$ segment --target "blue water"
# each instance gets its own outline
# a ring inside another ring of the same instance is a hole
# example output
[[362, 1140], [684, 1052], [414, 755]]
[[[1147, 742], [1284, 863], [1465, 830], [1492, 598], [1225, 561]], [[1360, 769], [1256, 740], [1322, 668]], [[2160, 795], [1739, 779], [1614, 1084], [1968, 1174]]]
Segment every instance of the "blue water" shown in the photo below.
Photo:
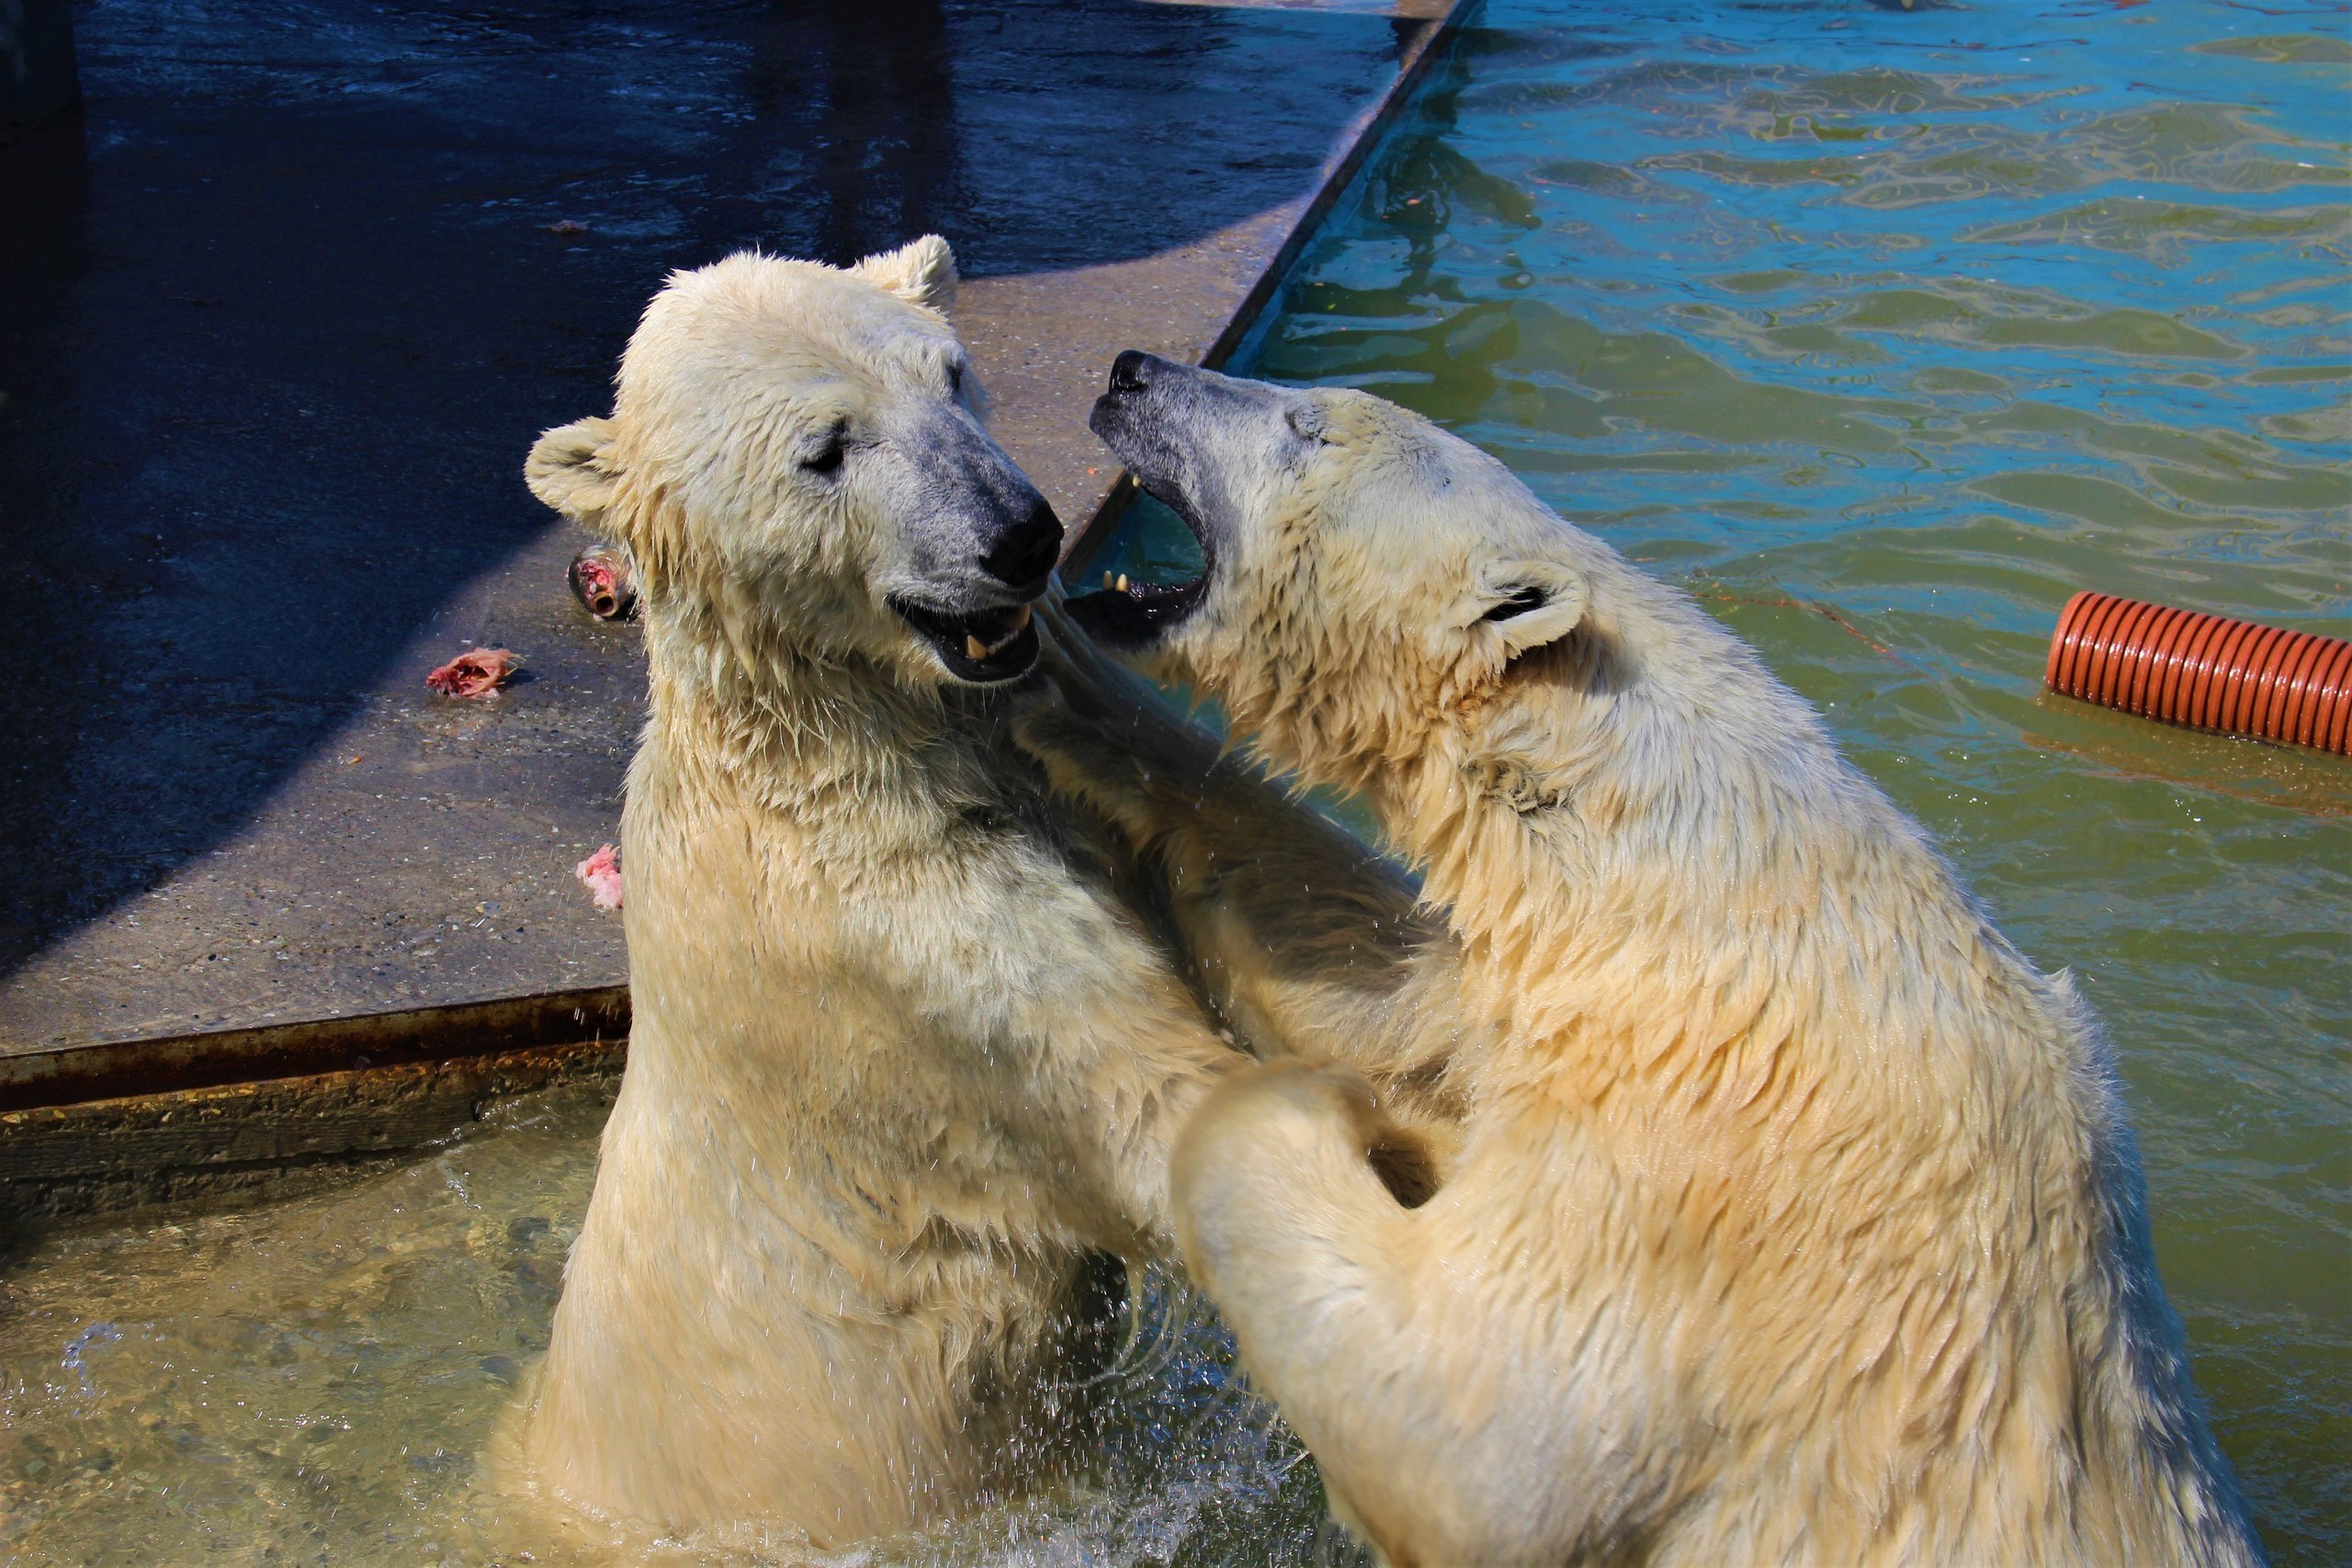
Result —
[[[2114, 1035], [2148, 1168], [2158, 1250], [2219, 1428], [2281, 1564], [2352, 1562], [2352, 762], [2169, 730], [2041, 694], [2037, 678], [2058, 605], [2083, 585], [2352, 636], [2351, 33], [2346, 6], [2106, 3], [1909, 10], [1838, 2], [1672, 9], [1496, 1], [1305, 261], [1249, 364], [1275, 378], [1361, 385], [1419, 408], [1502, 455], [1561, 511], [1700, 594], [1829, 717], [1852, 756], [1940, 838], [2010, 934], [2046, 966], [2072, 965]], [[564, 1089], [503, 1110], [480, 1136], [406, 1170], [263, 1208], [74, 1228], [25, 1241], [0, 1285], [0, 1559], [35, 1562], [509, 1562], [510, 1524], [466, 1480], [473, 1454], [545, 1329], [592, 1175], [602, 1095]], [[1261, 1414], [1231, 1409], [1211, 1345], [1143, 1359], [1125, 1399], [1132, 1438], [1076, 1492], [882, 1559], [890, 1562], [1300, 1564], [1330, 1561], [1310, 1467]], [[1138, 570], [1175, 547], [1143, 517], [1103, 564]]]
[[[1793, 3], [1675, 7], [1495, 0], [1354, 198], [1342, 205], [1239, 367], [1283, 381], [1360, 386], [1418, 409], [1499, 455], [1559, 511], [1699, 595], [1827, 715], [1849, 753], [1939, 837], [2010, 934], [2047, 967], [2072, 965], [2114, 1035], [2149, 1174], [2159, 1256], [2219, 1428], [2280, 1562], [2352, 1562], [2352, 762], [2159, 728], [2042, 694], [2039, 680], [2055, 613], [2082, 586], [2352, 636], [2352, 32], [2346, 6], [2094, 0], [1967, 7]], [[1117, 537], [1104, 564], [1142, 572], [1187, 547], [1172, 522], [1147, 517]]]

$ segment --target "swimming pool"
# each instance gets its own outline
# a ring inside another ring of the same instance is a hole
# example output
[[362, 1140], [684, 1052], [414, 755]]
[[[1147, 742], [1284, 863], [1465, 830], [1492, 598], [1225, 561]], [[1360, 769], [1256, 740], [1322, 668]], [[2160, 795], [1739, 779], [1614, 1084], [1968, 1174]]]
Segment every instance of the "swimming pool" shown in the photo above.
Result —
[[[2086, 584], [2344, 635], [2350, 630], [2346, 92], [2352, 80], [2344, 7], [2086, 4], [1903, 11], [1840, 0], [1632, 17], [1615, 6], [1497, 3], [1308, 256], [1244, 366], [1281, 378], [1360, 384], [1421, 409], [1501, 454], [1561, 510], [1705, 599], [1827, 715], [1854, 757], [1939, 835], [2008, 931], [2044, 965], [2074, 964], [2115, 1037], [2148, 1168], [2159, 1250], [2220, 1428], [2280, 1562], [2352, 1559], [2352, 770], [2338, 761], [2165, 730], [2040, 694], [2041, 651], [2059, 604]], [[0, 1270], [0, 1554], [26, 1562], [519, 1562], [513, 1527], [473, 1486], [473, 1457], [547, 1328], [562, 1254], [584, 1208], [605, 1097], [576, 1087], [527, 1097], [468, 1141], [414, 1166], [253, 1209], [84, 1225], [26, 1240]], [[1094, 1471], [1045, 1498], [859, 1562], [1298, 1564], [1339, 1559], [1296, 1446], [1230, 1387], [1214, 1331], [1167, 1313], [1119, 1376], [1115, 1440]], [[1145, 517], [1114, 542], [1114, 563], [1166, 548]], [[676, 1562], [746, 1555], [682, 1541]]]

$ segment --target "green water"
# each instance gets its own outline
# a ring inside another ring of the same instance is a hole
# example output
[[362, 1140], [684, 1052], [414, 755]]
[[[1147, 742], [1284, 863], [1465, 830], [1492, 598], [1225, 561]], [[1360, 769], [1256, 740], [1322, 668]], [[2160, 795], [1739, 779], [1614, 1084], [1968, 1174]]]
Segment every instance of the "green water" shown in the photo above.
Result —
[[447, 1506], [468, 1485], [476, 1452], [526, 1359], [544, 1348], [565, 1252], [585, 1210], [605, 1100], [602, 1092], [566, 1089], [506, 1106], [469, 1141], [401, 1171], [256, 1209], [74, 1227], [20, 1246], [0, 1273], [0, 1560], [22, 1564], [418, 1563], [469, 1560], [479, 1532]]
[[[2058, 607], [2084, 587], [2352, 637], [2351, 32], [2346, 6], [2088, 3], [1922, 9], [1781, 4], [1684, 7], [1495, 2], [1367, 188], [1334, 220], [1245, 369], [1280, 381], [1360, 386], [1423, 412], [1500, 456], [1560, 512], [1702, 597], [1830, 719], [1851, 757], [1939, 836], [2008, 933], [2046, 967], [2071, 966], [2112, 1032], [2147, 1168], [2159, 1257], [2218, 1427], [2279, 1562], [2352, 1562], [2352, 762], [2161, 728], [2041, 694], [2038, 681]], [[1167, 526], [1125, 535], [1107, 564], [1132, 570], [1173, 551]]]
[[[2352, 1562], [2352, 764], [2161, 728], [2041, 695], [2037, 678], [2056, 607], [2082, 585], [2352, 636], [2352, 289], [2346, 283], [2352, 64], [2344, 6], [2082, 3], [1960, 10], [1799, 3], [1691, 8], [1493, 4], [1359, 199], [1342, 206], [1252, 358], [1264, 375], [1374, 388], [1494, 448], [1566, 513], [1700, 594], [1828, 715], [1855, 758], [1939, 836], [2010, 933], [2045, 965], [2073, 965], [2113, 1032], [2148, 1168], [2159, 1252], [2221, 1431], [2281, 1563]], [[28, 1564], [548, 1562], [553, 1555], [479, 1489], [474, 1456], [547, 1331], [562, 1258], [589, 1192], [602, 1095], [573, 1089], [530, 1097], [418, 1165], [258, 1208], [81, 1226], [24, 1240], [0, 1260], [0, 1560]], [[1229, 1385], [1214, 1333], [1162, 1311], [1116, 1381], [1117, 1431], [1082, 1485], [856, 1563], [1312, 1563], [1343, 1556], [1317, 1529], [1312, 1466]], [[1140, 564], [1169, 547], [1142, 519], [1111, 564]]]
[[83, 1224], [27, 1241], [0, 1260], [0, 1561], [10, 1564], [179, 1568], [186, 1564], [675, 1564], [821, 1563], [842, 1568], [1182, 1563], [1298, 1567], [1355, 1561], [1323, 1525], [1319, 1486], [1295, 1439], [1231, 1381], [1223, 1335], [1155, 1278], [1146, 1280], [1134, 1336], [1102, 1382], [1114, 1415], [1105, 1442], [1072, 1485], [982, 1513], [956, 1530], [831, 1557], [736, 1542], [675, 1541], [616, 1551], [549, 1541], [540, 1523], [484, 1483], [478, 1457], [532, 1358], [545, 1349], [563, 1261], [585, 1211], [609, 1096], [601, 1087], [575, 1085], [509, 1101], [445, 1150], [405, 1168], [257, 1207]]

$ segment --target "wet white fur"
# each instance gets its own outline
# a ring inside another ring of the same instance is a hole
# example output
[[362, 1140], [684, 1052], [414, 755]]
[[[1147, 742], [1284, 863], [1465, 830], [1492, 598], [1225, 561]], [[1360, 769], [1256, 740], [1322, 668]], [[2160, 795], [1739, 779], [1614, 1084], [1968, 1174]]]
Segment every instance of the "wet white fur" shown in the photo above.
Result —
[[[1237, 1332], [1247, 1366], [1314, 1450], [1338, 1511], [1395, 1567], [1522, 1564], [2238, 1564], [2259, 1559], [2233, 1481], [2206, 1428], [2150, 1252], [2140, 1178], [2101, 1040], [2065, 976], [2041, 975], [1996, 933], [1920, 831], [1839, 755], [1817, 716], [1698, 607], [1548, 511], [1498, 463], [1412, 414], [1357, 392], [1290, 393], [1317, 439], [1301, 455], [1261, 430], [1184, 430], [1236, 497], [1208, 605], [1172, 638], [1157, 672], [1196, 682], [1278, 765], [1364, 795], [1448, 931], [1403, 959], [1363, 1028], [1440, 1062], [1464, 1125], [1435, 1199], [1403, 1209], [1366, 1165], [1386, 1116], [1345, 1069], [1276, 1063], [1230, 1080], [1186, 1127], [1175, 1188], [1185, 1256]], [[1032, 737], [1063, 784], [1121, 812], [1139, 843], [1182, 835], [1182, 806], [1102, 781], [1115, 766], [1049, 730]], [[1223, 916], [1274, 946], [1291, 916], [1272, 906]], [[1483, 618], [1526, 586], [1544, 592], [1542, 609]]]
[[1176, 1120], [1234, 1060], [1113, 884], [1108, 845], [1043, 799], [1043, 780], [1004, 741], [998, 697], [947, 685], [934, 658], [882, 604], [882, 587], [906, 570], [906, 517], [887, 454], [861, 454], [844, 483], [812, 479], [796, 465], [836, 419], [878, 427], [899, 399], [944, 399], [962, 352], [944, 316], [955, 276], [946, 246], [933, 237], [846, 270], [745, 254], [669, 280], [628, 347], [614, 413], [548, 433], [527, 468], [543, 500], [628, 546], [640, 576], [651, 713], [628, 775], [622, 830], [634, 1019], [628, 1063], [542, 1370], [503, 1447], [517, 1483], [635, 1529], [765, 1533], [828, 1547], [922, 1525], [1023, 1480], [1056, 1363], [1051, 1337], [1083, 1247], [1145, 1257], [1166, 1246], [1165, 1156]]

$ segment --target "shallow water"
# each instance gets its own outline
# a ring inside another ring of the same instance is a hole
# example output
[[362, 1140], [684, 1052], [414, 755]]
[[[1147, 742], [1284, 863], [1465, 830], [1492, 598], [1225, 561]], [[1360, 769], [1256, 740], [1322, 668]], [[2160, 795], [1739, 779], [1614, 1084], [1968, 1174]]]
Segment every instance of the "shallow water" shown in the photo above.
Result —
[[544, 1349], [564, 1258], [584, 1213], [608, 1097], [593, 1086], [522, 1096], [462, 1141], [410, 1168], [249, 1210], [86, 1224], [27, 1244], [0, 1270], [0, 1561], [17, 1564], [388, 1564], [516, 1562], [833, 1563], [844, 1568], [1099, 1562], [1298, 1565], [1354, 1561], [1321, 1526], [1320, 1487], [1293, 1438], [1231, 1382], [1224, 1337], [1158, 1280], [1147, 1282], [1136, 1332], [1104, 1381], [1114, 1414], [1107, 1440], [1074, 1483], [926, 1539], [825, 1558], [760, 1541], [686, 1540], [614, 1552], [589, 1541], [561, 1544], [484, 1483], [478, 1457], [532, 1358]]
[[[2351, 33], [2345, 6], [2085, 1], [1959, 9], [1768, 4], [1689, 8], [1494, 0], [1420, 116], [1313, 251], [1252, 363], [1272, 379], [1362, 386], [1420, 410], [1497, 453], [1564, 513], [1698, 594], [1827, 716], [1852, 757], [1939, 836], [2008, 933], [2046, 967], [2072, 966], [2112, 1032], [2144, 1153], [2161, 1263], [2220, 1429], [2279, 1562], [2352, 1562], [2352, 763], [2164, 728], [2041, 694], [2038, 679], [2058, 607], [2082, 587], [2352, 636]], [[1125, 536], [1115, 567], [1170, 551], [1167, 534]]]
[[544, 1347], [565, 1251], [585, 1209], [605, 1097], [573, 1088], [515, 1101], [476, 1138], [406, 1169], [258, 1209], [65, 1229], [18, 1250], [0, 1277], [0, 1556], [20, 1563], [436, 1562], [453, 1542], [443, 1506], [467, 1483], [478, 1446], [526, 1359]]
[[[2009, 932], [2045, 965], [2073, 964], [2114, 1034], [2148, 1168], [2160, 1256], [2219, 1426], [2280, 1562], [2352, 1562], [2352, 765], [2163, 729], [2041, 694], [2041, 650], [2059, 604], [2083, 585], [2352, 635], [2346, 118], [2352, 64], [2344, 6], [2081, 4], [1966, 11], [1791, 4], [1677, 11], [1497, 2], [1363, 194], [1336, 217], [1255, 356], [1266, 375], [1363, 385], [1421, 409], [1501, 454], [1563, 512], [1698, 592], [1828, 716], [1856, 759], [1940, 837]], [[477, 1488], [474, 1456], [548, 1328], [560, 1261], [586, 1202], [604, 1100], [577, 1088], [526, 1098], [466, 1141], [408, 1168], [254, 1209], [79, 1227], [35, 1239], [0, 1261], [0, 1559], [34, 1563], [518, 1562], [516, 1527]], [[1082, 1485], [860, 1562], [1303, 1563], [1331, 1560], [1310, 1464], [1228, 1385], [1216, 1337], [1163, 1303], [1116, 1387], [1117, 1434]], [[1114, 565], [1165, 551], [1148, 527], [1122, 536]]]

